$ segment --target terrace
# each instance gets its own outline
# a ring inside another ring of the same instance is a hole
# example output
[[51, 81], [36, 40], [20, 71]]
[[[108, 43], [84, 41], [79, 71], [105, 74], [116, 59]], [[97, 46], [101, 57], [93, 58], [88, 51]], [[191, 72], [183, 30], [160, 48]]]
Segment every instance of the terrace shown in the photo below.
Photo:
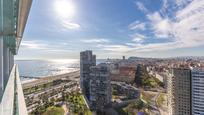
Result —
[[19, 76], [18, 69], [17, 65], [14, 65], [14, 55], [16, 55], [18, 51], [23, 35], [28, 16], [32, 2], [32, 0], [0, 0], [0, 114], [3, 115], [13, 115], [11, 114], [27, 115], [27, 111], [26, 107], [22, 88]]

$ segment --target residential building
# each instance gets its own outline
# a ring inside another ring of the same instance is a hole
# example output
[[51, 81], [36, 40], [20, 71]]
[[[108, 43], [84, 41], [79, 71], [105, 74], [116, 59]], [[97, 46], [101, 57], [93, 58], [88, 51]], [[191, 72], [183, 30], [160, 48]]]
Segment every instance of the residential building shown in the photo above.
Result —
[[105, 63], [102, 63], [96, 66], [92, 66], [90, 69], [90, 75], [91, 79], [90, 80], [90, 105], [91, 109], [96, 110], [98, 110], [103, 111], [104, 107], [111, 103], [112, 94], [111, 89], [111, 88], [110, 71], [108, 67]]
[[14, 64], [14, 55], [16, 55], [18, 51], [23, 34], [26, 23], [30, 9], [32, 2], [32, 0], [0, 0], [0, 114], [3, 115], [19, 114], [20, 115], [27, 115], [27, 111], [25, 103], [24, 97], [20, 80], [18, 71], [18, 67]]
[[168, 106], [170, 107], [169, 111], [170, 115], [191, 115], [191, 70], [188, 68], [173, 68], [172, 71], [171, 75], [167, 77], [169, 77], [168, 80]]
[[113, 72], [113, 70], [111, 70], [111, 80], [114, 81], [124, 82], [129, 83], [133, 83], [135, 78], [135, 75], [136, 67], [126, 66], [120, 66], [122, 67], [118, 67], [116, 72], [116, 68]]
[[167, 74], [167, 101], [168, 111], [169, 115], [173, 115], [174, 109], [173, 111], [174, 107], [175, 103], [174, 104], [173, 95], [173, 90], [174, 92], [173, 84], [174, 78], [173, 74], [172, 74], [169, 72], [167, 72], [166, 76]]
[[133, 99], [141, 97], [140, 96], [140, 91], [136, 88], [131, 85], [124, 82], [120, 82], [116, 81], [115, 83], [115, 81], [111, 81], [111, 84], [112, 88], [116, 94], [119, 94], [121, 96], [125, 96], [129, 99]]
[[192, 115], [199, 115], [204, 114], [204, 70], [202, 69], [193, 69], [192, 72]]
[[89, 76], [90, 72], [90, 67], [92, 66], [96, 66], [96, 56], [92, 54], [92, 51], [88, 50], [86, 51], [80, 52], [80, 86], [82, 90], [82, 91], [85, 95], [88, 100], [89, 100], [90, 94], [89, 95], [89, 90], [90, 74]]

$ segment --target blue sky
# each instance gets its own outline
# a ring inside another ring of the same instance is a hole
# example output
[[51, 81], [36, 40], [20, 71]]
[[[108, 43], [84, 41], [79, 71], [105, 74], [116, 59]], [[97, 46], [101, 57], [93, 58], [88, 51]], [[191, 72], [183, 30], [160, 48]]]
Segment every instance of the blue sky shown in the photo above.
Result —
[[75, 59], [79, 58], [79, 52], [83, 50], [93, 50], [97, 57], [98, 58], [121, 58], [124, 54], [125, 56], [154, 57], [164, 57], [187, 56], [204, 56], [204, 0], [34, 0], [32, 6], [24, 34], [23, 40], [20, 47], [18, 55], [15, 59]]

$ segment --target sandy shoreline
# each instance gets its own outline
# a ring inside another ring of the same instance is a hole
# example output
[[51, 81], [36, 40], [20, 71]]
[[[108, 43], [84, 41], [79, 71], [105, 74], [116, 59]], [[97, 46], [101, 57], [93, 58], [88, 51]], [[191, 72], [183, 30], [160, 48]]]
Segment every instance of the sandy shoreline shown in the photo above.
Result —
[[25, 82], [22, 82], [23, 89], [39, 85], [45, 84], [49, 82], [51, 82], [55, 80], [63, 78], [68, 78], [66, 77], [73, 78], [81, 76], [80, 75], [80, 71], [73, 71], [75, 72], [71, 72], [62, 74], [49, 76], [43, 77], [40, 79], [32, 79]]

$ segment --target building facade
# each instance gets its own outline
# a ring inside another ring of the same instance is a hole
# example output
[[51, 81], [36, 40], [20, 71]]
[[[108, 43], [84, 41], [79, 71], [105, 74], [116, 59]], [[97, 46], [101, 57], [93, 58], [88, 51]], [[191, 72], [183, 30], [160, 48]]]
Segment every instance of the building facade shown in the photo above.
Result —
[[167, 101], [168, 111], [169, 115], [173, 115], [174, 109], [175, 104], [173, 98], [174, 100], [173, 96], [173, 92], [174, 90], [173, 85], [174, 77], [172, 73], [168, 72], [167, 72], [166, 76], [167, 74]]
[[83, 94], [85, 94], [86, 98], [89, 100], [90, 97], [89, 90], [90, 74], [89, 76], [90, 72], [90, 67], [92, 66], [96, 66], [96, 56], [92, 54], [92, 51], [88, 50], [86, 51], [80, 52], [80, 86], [82, 90]]
[[103, 111], [104, 107], [111, 103], [112, 93], [111, 88], [110, 71], [108, 67], [105, 63], [103, 63], [96, 66], [93, 66], [89, 69], [91, 70], [90, 75], [91, 79], [90, 80], [90, 105], [91, 109], [95, 110], [99, 110]]
[[9, 115], [13, 114], [26, 115], [27, 113], [24, 97], [20, 80], [18, 71], [18, 67], [14, 64], [14, 55], [16, 55], [18, 51], [25, 27], [28, 16], [32, 2], [32, 0], [0, 0], [0, 114], [3, 115]]
[[168, 79], [168, 102], [169, 110], [170, 115], [191, 115], [191, 70], [187, 68], [175, 68], [170, 72], [172, 72]]
[[192, 72], [192, 115], [203, 115], [204, 113], [204, 70], [198, 69], [193, 69]]

